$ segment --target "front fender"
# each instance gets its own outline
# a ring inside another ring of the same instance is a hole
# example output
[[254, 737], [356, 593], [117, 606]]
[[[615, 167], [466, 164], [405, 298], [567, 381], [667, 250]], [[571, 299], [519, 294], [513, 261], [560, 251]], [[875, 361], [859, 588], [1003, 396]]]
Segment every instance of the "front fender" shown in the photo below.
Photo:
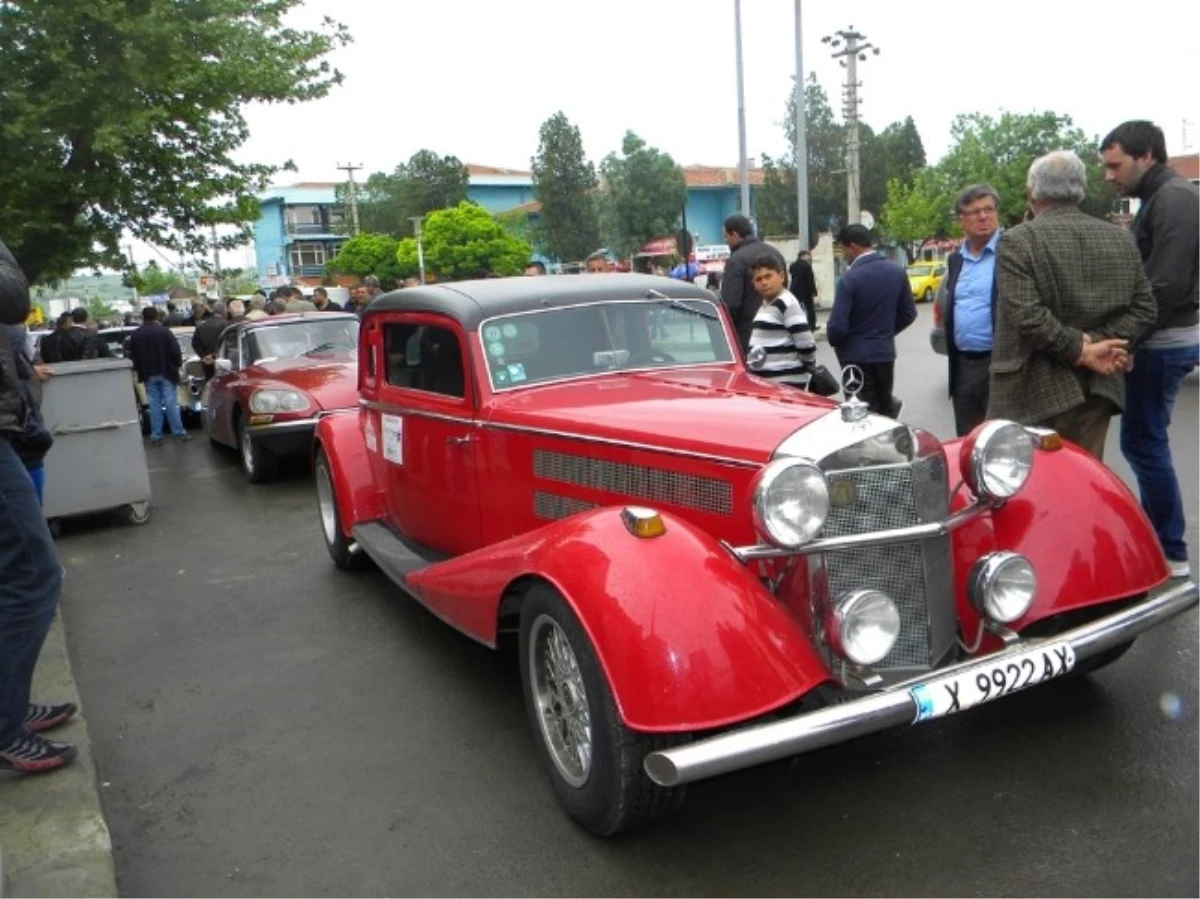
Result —
[[553, 585], [572, 608], [591, 639], [624, 723], [635, 730], [652, 732], [686, 732], [724, 726], [765, 714], [798, 698], [831, 676], [800, 628], [748, 570], [707, 533], [674, 516], [663, 514], [667, 532], [656, 538], [636, 538], [624, 527], [618, 507], [582, 513], [482, 550], [426, 568], [408, 580], [424, 603], [477, 639], [494, 646], [500, 601], [521, 579], [538, 578]]
[[[978, 554], [995, 549], [1016, 551], [1030, 560], [1037, 575], [1037, 593], [1028, 614], [1013, 626], [1018, 631], [1039, 620], [1070, 610], [1142, 594], [1161, 584], [1170, 574], [1153, 528], [1135, 497], [1110, 469], [1068, 441], [1061, 450], [1036, 451], [1029, 479], [1019, 493], [990, 515], [955, 534], [959, 595], [965, 597], [966, 572]], [[957, 445], [946, 444], [949, 459], [957, 459]]]
[[343, 534], [349, 536], [351, 527], [360, 522], [372, 521], [383, 517], [385, 506], [385, 496], [373, 479], [366, 445], [356, 409], [322, 415], [318, 420], [314, 435], [313, 454], [322, 449], [329, 460]]

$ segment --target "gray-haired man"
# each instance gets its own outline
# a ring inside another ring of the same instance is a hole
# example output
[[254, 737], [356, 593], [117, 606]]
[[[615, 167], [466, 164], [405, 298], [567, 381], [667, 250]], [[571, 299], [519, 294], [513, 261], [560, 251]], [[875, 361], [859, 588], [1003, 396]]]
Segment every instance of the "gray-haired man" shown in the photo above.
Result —
[[957, 434], [965, 436], [985, 419], [988, 404], [989, 372], [992, 354], [993, 332], [997, 295], [995, 273], [996, 251], [999, 235], [999, 217], [1000, 199], [996, 190], [987, 184], [976, 184], [965, 188], [955, 201], [955, 213], [964, 232], [964, 242], [948, 258], [945, 316], [945, 327], [948, 361], [948, 387], [953, 407]]
[[1035, 160], [1028, 171], [1027, 190], [1032, 219], [1007, 231], [999, 243], [997, 257], [998, 296], [988, 416], [1052, 428], [1102, 461], [1109, 420], [1125, 406], [1124, 372], [1129, 360], [1128, 347], [1153, 325], [1157, 310], [1134, 242], [1128, 231], [1084, 213], [1078, 208], [1086, 193], [1086, 169], [1072, 151], [1055, 151]]

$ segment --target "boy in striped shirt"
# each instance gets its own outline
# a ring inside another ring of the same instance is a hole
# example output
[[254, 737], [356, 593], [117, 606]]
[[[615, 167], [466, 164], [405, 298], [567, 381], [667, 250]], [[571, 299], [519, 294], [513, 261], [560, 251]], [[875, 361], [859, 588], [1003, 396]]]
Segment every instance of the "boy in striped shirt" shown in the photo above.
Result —
[[801, 388], [807, 387], [812, 369], [815, 365], [816, 347], [810, 323], [800, 302], [785, 288], [785, 272], [781, 261], [772, 255], [764, 254], [751, 263], [752, 282], [763, 303], [755, 316], [749, 345], [750, 349], [761, 347], [766, 353], [765, 363], [754, 374]]

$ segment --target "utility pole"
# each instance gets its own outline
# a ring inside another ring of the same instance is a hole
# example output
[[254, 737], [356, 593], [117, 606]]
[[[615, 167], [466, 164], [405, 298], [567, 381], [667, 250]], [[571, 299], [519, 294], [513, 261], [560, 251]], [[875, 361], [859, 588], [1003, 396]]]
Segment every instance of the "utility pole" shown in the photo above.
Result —
[[739, 154], [739, 171], [741, 214], [750, 219], [749, 179], [746, 137], [742, 43], [741, 29], [740, 0], [734, 0], [736, 56], [736, 69], [738, 116]]
[[1195, 123], [1185, 118], [1182, 121], [1182, 137], [1181, 154], [1186, 154], [1190, 147], [1188, 136], [1188, 127]]
[[348, 173], [348, 187], [351, 210], [353, 230], [354, 235], [358, 235], [360, 231], [358, 208], [356, 190], [356, 183], [354, 177], [354, 172], [363, 169], [362, 164], [354, 165], [349, 163], [345, 165], [338, 165], [337, 168]]
[[795, 159], [797, 190], [797, 227], [800, 250], [810, 249], [809, 242], [810, 233], [808, 211], [805, 81], [803, 68], [802, 37], [801, 0], [795, 0], [794, 20], [795, 28], [795, 106], [796, 128]]
[[[134, 258], [132, 244], [127, 244], [125, 247], [129, 261], [131, 274], [133, 277], [137, 277], [137, 270]], [[135, 310], [140, 308], [139, 293], [135, 283], [133, 287], [133, 303]]]
[[413, 225], [418, 253], [419, 277], [421, 285], [426, 284], [426, 278], [423, 253], [422, 238], [422, 222], [423, 216], [413, 216], [409, 218]]
[[866, 35], [855, 31], [852, 24], [849, 29], [836, 32], [834, 36], [824, 36], [821, 41], [836, 49], [845, 41], [846, 48], [830, 55], [834, 58], [841, 58], [841, 65], [848, 70], [843, 96], [844, 105], [843, 110], [847, 124], [847, 224], [856, 224], [861, 222], [860, 193], [860, 171], [858, 117], [859, 100], [858, 95], [857, 62], [867, 60], [866, 50], [870, 49], [877, 56], [881, 50], [866, 42]]
[[214, 222], [211, 227], [212, 243], [214, 262], [214, 275], [216, 279], [217, 296], [218, 300], [223, 299], [220, 271], [220, 266], [219, 245], [216, 225]]

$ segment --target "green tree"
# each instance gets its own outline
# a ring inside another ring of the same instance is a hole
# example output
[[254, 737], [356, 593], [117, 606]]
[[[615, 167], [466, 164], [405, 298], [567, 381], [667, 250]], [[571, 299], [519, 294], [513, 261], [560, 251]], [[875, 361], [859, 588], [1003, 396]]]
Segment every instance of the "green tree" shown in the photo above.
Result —
[[686, 198], [686, 185], [683, 171], [668, 154], [647, 146], [644, 141], [631, 131], [627, 131], [622, 142], [621, 155], [610, 153], [601, 164], [602, 187], [601, 203], [603, 226], [609, 248], [624, 256], [630, 255], [649, 239], [674, 233]]
[[[805, 89], [805, 109], [810, 241], [822, 230], [835, 230], [846, 218], [845, 136], [844, 127], [835, 120], [826, 93], [811, 74]], [[761, 233], [795, 233], [797, 228], [795, 151], [797, 130], [794, 104], [790, 102], [783, 122], [789, 151], [784, 157], [764, 160], [764, 185], [755, 204], [755, 213]]]
[[951, 215], [954, 194], [937, 170], [927, 167], [916, 174], [910, 184], [896, 177], [887, 183], [887, 200], [882, 205], [879, 227], [882, 232], [904, 246], [910, 260], [918, 257], [921, 244], [928, 238], [949, 236], [954, 225]]
[[532, 159], [532, 182], [534, 196], [542, 205], [537, 235], [547, 254], [559, 260], [581, 260], [600, 246], [599, 223], [593, 192], [597, 184], [595, 169], [585, 156], [578, 127], [572, 125], [560, 110], [541, 125], [538, 154]]
[[362, 233], [349, 239], [342, 244], [337, 255], [327, 263], [326, 270], [331, 274], [343, 274], [361, 277], [374, 274], [383, 282], [394, 283], [403, 278], [396, 260], [397, 240], [389, 235], [368, 233]]
[[168, 293], [172, 288], [184, 286], [185, 282], [181, 275], [175, 270], [163, 270], [155, 260], [151, 260], [142, 269], [133, 271], [125, 276], [123, 282], [126, 286], [136, 288], [140, 293], [148, 295], [159, 295]]
[[1079, 154], [1088, 170], [1088, 189], [1083, 208], [1091, 214], [1103, 217], [1113, 210], [1117, 198], [1115, 192], [1105, 184], [1097, 152], [1098, 138], [1090, 138], [1080, 129], [1074, 127], [1069, 116], [1048, 111], [1028, 114], [1004, 112], [997, 119], [980, 113], [958, 115], [951, 126], [952, 148], [937, 166], [944, 180], [956, 190], [974, 183], [987, 183], [996, 188], [1001, 198], [1001, 224], [1008, 227], [1021, 221], [1026, 211], [1025, 186], [1029, 166], [1035, 158], [1057, 149], [1073, 149]]
[[860, 155], [860, 207], [879, 214], [888, 198], [889, 185], [894, 179], [909, 184], [916, 173], [926, 167], [926, 157], [923, 145], [911, 115], [904, 122], [894, 123], [877, 134], [864, 126], [860, 129], [863, 133]]
[[[391, 175], [381, 172], [374, 173], [356, 190], [361, 232], [390, 235], [397, 238], [413, 233], [411, 217], [424, 215], [435, 210], [452, 207], [467, 199], [469, 176], [467, 168], [454, 156], [439, 156], [431, 150], [423, 149], [414, 154], [407, 162], [398, 165]], [[339, 185], [336, 191], [337, 200], [348, 211], [342, 226], [348, 234], [352, 226], [347, 185]]]
[[115, 307], [111, 306], [106, 300], [98, 296], [87, 299], [86, 307], [91, 321], [98, 322], [112, 322], [119, 321], [120, 316]]
[[[426, 269], [441, 281], [470, 279], [482, 271], [500, 275], [519, 275], [532, 257], [530, 244], [510, 235], [484, 208], [465, 200], [453, 208], [435, 211], [428, 215], [422, 226], [422, 246]], [[418, 273], [418, 250], [415, 238], [405, 238], [399, 241], [396, 251], [397, 274], [401, 279]]]
[[242, 111], [247, 102], [294, 103], [324, 96], [342, 78], [326, 61], [327, 53], [350, 38], [342, 26], [326, 18], [318, 30], [301, 30], [285, 25], [286, 16], [302, 0], [0, 0], [0, 128], [0, 216], [7, 241], [31, 281], [63, 275], [88, 264], [123, 269], [128, 264], [120, 248], [123, 230], [142, 240], [191, 254], [205, 253], [212, 222], [241, 226], [222, 242], [232, 247], [245, 242], [259, 210], [254, 194], [265, 189], [277, 166], [235, 161], [235, 154], [250, 134]]

